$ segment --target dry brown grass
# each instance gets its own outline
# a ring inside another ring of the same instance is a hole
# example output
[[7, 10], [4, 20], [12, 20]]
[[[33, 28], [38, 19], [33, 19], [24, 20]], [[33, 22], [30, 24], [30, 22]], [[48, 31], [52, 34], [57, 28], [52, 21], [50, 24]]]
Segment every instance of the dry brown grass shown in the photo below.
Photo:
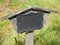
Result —
[[54, 9], [55, 10], [58, 12], [56, 13], [60, 15], [60, 8], [57, 7], [53, 5], [52, 6]]

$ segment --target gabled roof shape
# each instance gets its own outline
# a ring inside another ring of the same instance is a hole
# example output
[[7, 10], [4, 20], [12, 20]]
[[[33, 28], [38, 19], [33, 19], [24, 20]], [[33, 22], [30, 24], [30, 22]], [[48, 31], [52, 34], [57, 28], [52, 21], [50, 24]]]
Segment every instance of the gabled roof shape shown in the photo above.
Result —
[[56, 11], [43, 8], [31, 6], [30, 6], [26, 8], [18, 11], [10, 15], [8, 15], [2, 18], [1, 20], [4, 20], [9, 19], [18, 15], [19, 14], [26, 13], [26, 12], [31, 10], [36, 11], [41, 11], [46, 13], [55, 12], [56, 12]]

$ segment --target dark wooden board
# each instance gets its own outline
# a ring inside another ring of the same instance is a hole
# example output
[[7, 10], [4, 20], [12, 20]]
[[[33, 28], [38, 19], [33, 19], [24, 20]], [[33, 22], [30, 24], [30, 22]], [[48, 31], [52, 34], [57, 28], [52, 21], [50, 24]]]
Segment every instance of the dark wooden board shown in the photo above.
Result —
[[[29, 11], [29, 12], [22, 14], [17, 15], [19, 16], [15, 16], [17, 17], [11, 20], [14, 22], [12, 22], [14, 25], [15, 30], [20, 33], [21, 32], [27, 32], [32, 31], [36, 29], [39, 29], [43, 27], [43, 23], [45, 22], [44, 16], [45, 18], [47, 14], [46, 12], [46, 15], [44, 12], [38, 11]], [[45, 14], [45, 16], [43, 15]]]

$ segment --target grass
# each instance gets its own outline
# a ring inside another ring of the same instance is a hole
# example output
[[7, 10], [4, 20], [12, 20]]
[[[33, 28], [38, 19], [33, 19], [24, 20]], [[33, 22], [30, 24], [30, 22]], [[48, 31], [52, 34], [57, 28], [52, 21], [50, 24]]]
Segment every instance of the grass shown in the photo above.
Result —
[[[7, 7], [4, 8], [7, 10], [8, 9], [8, 11], [0, 11], [0, 17], [2, 17], [6, 15], [10, 14], [16, 11], [24, 8], [28, 6], [37, 6], [37, 7], [43, 7], [44, 8], [52, 9], [58, 11], [58, 14], [55, 13], [52, 13], [48, 16], [46, 23], [43, 28], [37, 31], [38, 30], [34, 31], [34, 45], [60, 45], [60, 39], [59, 39], [60, 38], [60, 0], [54, 0], [52, 1], [52, 0], [44, 0], [42, 1], [42, 0], [12, 0], [9, 2], [9, 5]], [[0, 43], [1, 43], [0, 45], [5, 45], [6, 44], [6, 45], [15, 45], [16, 44], [17, 45], [16, 43], [17, 43], [17, 38], [16, 38], [17, 37], [17, 33], [15, 31], [13, 31], [13, 27], [12, 27], [12, 24], [10, 24], [10, 21], [7, 20], [6, 21], [3, 21], [4, 22], [0, 21], [0, 33], [3, 32], [2, 34], [0, 34]], [[18, 36], [18, 43], [19, 45], [24, 45], [25, 44], [25, 34], [19, 34], [19, 36]], [[4, 4], [2, 3], [2, 0], [0, 0], [0, 4]], [[9, 39], [9, 40], [4, 39], [4, 38], [6, 38], [6, 35], [7, 35], [7, 39]], [[1, 41], [1, 39], [3, 38], [3, 41]], [[1, 36], [1, 35], [4, 35], [4, 36]], [[13, 40], [13, 43], [11, 42]], [[8, 32], [6, 33], [6, 32]], [[9, 33], [9, 35], [8, 34]], [[5, 35], [5, 34], [7, 34]], [[12, 37], [10, 38], [10, 37]], [[3, 41], [5, 41], [3, 42]], [[4, 7], [4, 6], [3, 7]], [[14, 32], [14, 33], [13, 32]], [[10, 36], [9, 36], [10, 35]], [[14, 36], [13, 35], [14, 35]], [[5, 37], [4, 36], [5, 36]], [[6, 42], [5, 42], [6, 41]], [[2, 42], [2, 43], [1, 42]], [[8, 43], [7, 43], [8, 42]]]
[[[48, 16], [49, 19], [47, 19], [45, 26], [41, 29], [37, 35], [34, 35], [35, 39], [34, 37], [34, 44], [37, 45], [60, 45], [60, 38], [59, 40], [60, 36], [60, 27], [59, 29], [60, 25], [60, 21], [59, 20], [60, 16], [55, 14], [50, 14], [49, 18]], [[58, 18], [58, 16], [59, 16], [59, 17]]]
[[0, 4], [2, 4], [2, 0], [0, 0]]

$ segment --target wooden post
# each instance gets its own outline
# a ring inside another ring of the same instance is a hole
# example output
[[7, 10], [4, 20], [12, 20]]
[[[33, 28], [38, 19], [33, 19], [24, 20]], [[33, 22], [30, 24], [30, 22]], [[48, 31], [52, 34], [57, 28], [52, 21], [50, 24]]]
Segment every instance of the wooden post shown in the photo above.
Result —
[[31, 32], [26, 33], [26, 41], [25, 45], [33, 45], [33, 31]]

